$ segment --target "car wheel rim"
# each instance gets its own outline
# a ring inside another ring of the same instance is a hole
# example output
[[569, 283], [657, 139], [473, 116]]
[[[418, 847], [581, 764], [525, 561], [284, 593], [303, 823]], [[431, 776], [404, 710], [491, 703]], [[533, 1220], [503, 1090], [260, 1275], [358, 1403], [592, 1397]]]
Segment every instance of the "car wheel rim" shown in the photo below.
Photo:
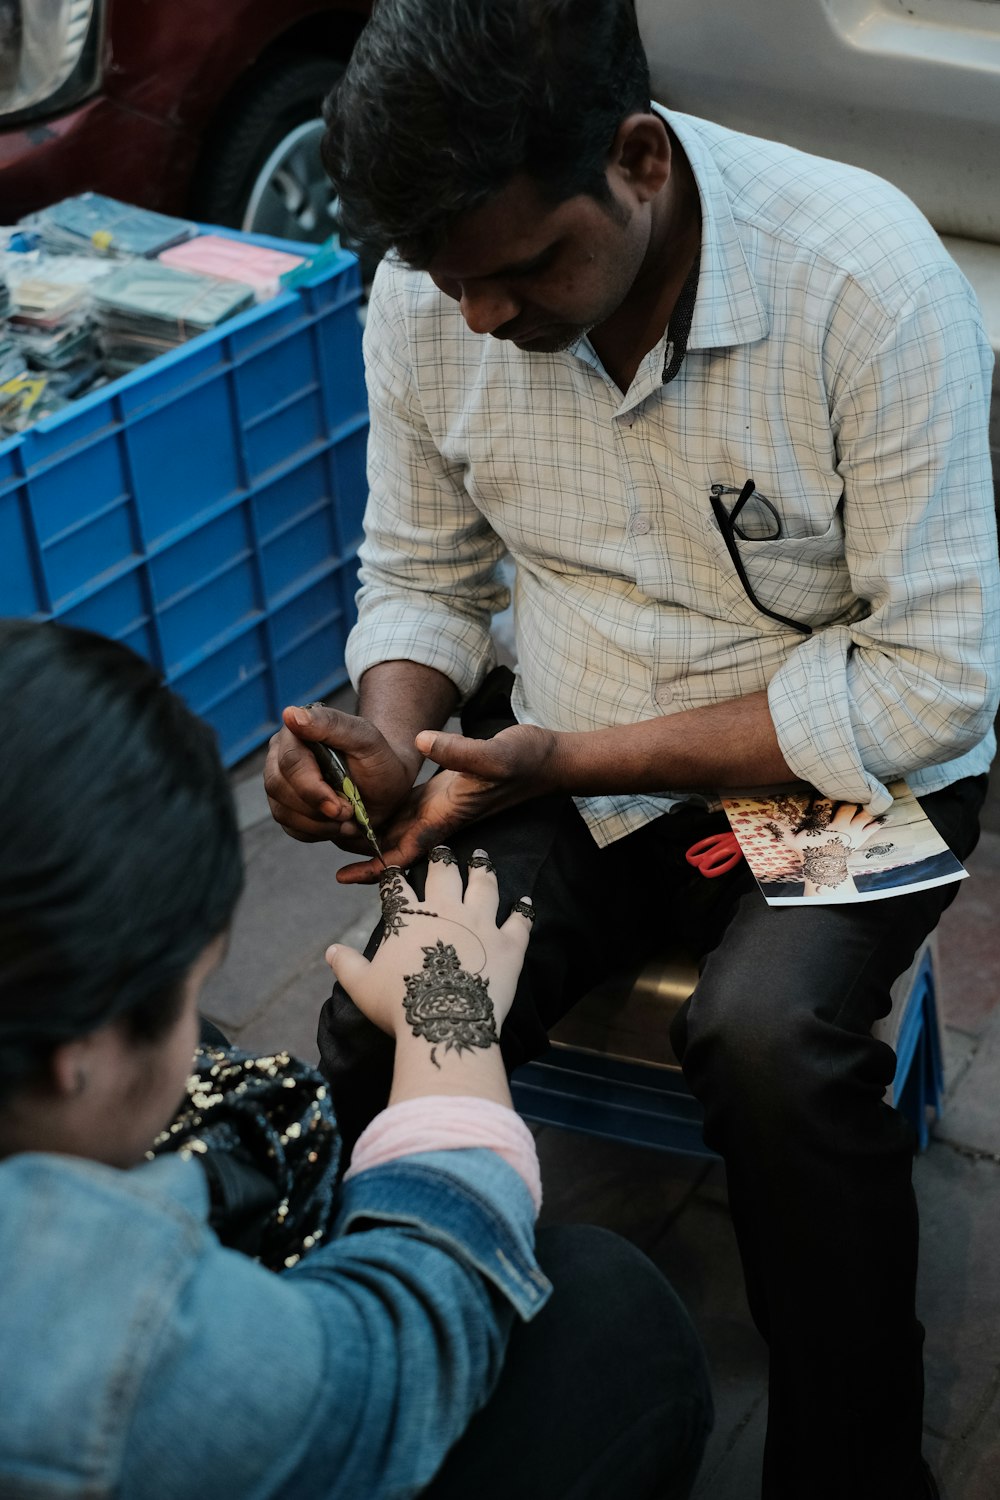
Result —
[[291, 131], [275, 146], [255, 177], [240, 226], [242, 230], [278, 238], [316, 242], [327, 240], [337, 229], [338, 199], [322, 167], [320, 145], [325, 128], [321, 118], [301, 124]]

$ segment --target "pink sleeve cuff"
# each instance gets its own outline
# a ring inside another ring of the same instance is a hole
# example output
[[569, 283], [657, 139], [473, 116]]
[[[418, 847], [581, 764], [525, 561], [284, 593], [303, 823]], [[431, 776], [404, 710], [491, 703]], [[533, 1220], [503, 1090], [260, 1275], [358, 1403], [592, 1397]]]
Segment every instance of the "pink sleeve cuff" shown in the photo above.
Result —
[[390, 1105], [373, 1120], [355, 1144], [347, 1177], [411, 1154], [453, 1149], [486, 1148], [495, 1151], [520, 1175], [529, 1190], [537, 1214], [542, 1200], [540, 1172], [534, 1140], [526, 1125], [513, 1110], [490, 1100], [462, 1095], [458, 1096], [426, 1096]]

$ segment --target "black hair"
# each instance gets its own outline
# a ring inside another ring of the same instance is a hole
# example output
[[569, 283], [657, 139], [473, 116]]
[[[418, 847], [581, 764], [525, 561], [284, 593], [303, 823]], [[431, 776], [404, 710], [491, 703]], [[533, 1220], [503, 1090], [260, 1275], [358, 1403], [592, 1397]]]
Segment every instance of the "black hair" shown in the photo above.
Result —
[[153, 1040], [167, 1031], [179, 1015], [184, 979], [196, 958], [229, 924], [244, 878], [233, 799], [212, 730], [163, 685], [155, 669], [125, 646], [87, 631], [20, 620], [0, 620], [0, 701], [4, 706], [0, 745], [0, 1100], [36, 1074], [55, 1045], [120, 1018], [135, 1039]]
[[520, 173], [529, 175], [548, 204], [585, 192], [612, 208], [605, 170], [620, 121], [651, 106], [648, 66], [637, 28], [632, 0], [378, 0], [345, 70], [324, 104], [323, 163], [339, 194], [343, 233], [382, 254], [392, 250], [412, 266], [426, 267], [458, 217], [479, 205]]

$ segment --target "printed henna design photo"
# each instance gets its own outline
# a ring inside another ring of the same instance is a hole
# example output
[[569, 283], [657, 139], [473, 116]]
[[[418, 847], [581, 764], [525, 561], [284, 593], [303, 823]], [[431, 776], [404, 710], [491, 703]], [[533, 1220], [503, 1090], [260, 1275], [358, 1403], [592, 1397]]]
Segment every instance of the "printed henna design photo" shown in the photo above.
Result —
[[811, 882], [819, 889], [824, 887], [836, 888], [849, 879], [848, 860], [850, 846], [842, 839], [835, 837], [820, 845], [806, 845], [801, 858], [805, 880]]

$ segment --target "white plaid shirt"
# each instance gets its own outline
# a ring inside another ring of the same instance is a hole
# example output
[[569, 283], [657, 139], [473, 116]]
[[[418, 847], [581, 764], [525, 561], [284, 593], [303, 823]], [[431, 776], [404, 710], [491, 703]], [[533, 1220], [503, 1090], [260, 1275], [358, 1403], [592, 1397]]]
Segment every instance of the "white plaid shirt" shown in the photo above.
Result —
[[[892, 801], [884, 783], [902, 775], [922, 794], [989, 767], [998, 690], [998, 569], [987, 432], [992, 354], [971, 289], [916, 208], [877, 177], [664, 110], [691, 163], [700, 191], [703, 226], [698, 293], [687, 353], [676, 379], [662, 385], [668, 329], [623, 396], [585, 339], [568, 352], [535, 355], [467, 330], [458, 307], [424, 275], [387, 262], [377, 273], [365, 338], [372, 429], [359, 622], [349, 641], [348, 662], [355, 684], [368, 666], [399, 657], [435, 667], [468, 696], [493, 661], [490, 615], [508, 602], [495, 567], [506, 549], [516, 562], [517, 719], [571, 732], [639, 721], [766, 690], [781, 749], [794, 773], [829, 796], [885, 810]], [[765, 517], [748, 506], [739, 552], [760, 604], [814, 630], [808, 638], [760, 613], [742, 587], [709, 504], [712, 484], [740, 488], [749, 476], [780, 516], [780, 537], [753, 540]], [[578, 799], [598, 843], [606, 844], [659, 815], [681, 792]]]

